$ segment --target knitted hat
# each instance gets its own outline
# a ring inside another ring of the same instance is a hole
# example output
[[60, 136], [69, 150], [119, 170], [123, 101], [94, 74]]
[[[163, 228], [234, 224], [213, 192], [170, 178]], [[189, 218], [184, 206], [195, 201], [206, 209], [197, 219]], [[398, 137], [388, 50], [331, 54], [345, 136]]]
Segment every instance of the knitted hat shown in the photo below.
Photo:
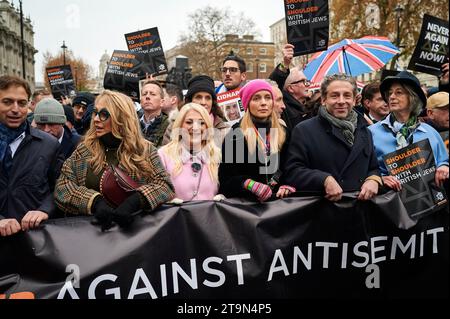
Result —
[[257, 79], [258, 80], [253, 80], [249, 82], [243, 87], [241, 88], [240, 93], [240, 97], [242, 101], [242, 104], [245, 110], [248, 108], [250, 101], [254, 94], [260, 91], [265, 90], [269, 91], [273, 99], [274, 94], [272, 88], [270, 84], [263, 80]]
[[80, 92], [74, 99], [72, 103], [73, 106], [78, 105], [82, 105], [86, 107], [86, 109], [89, 105], [94, 103], [95, 101], [95, 96], [92, 94], [88, 92]]
[[37, 124], [65, 124], [66, 118], [63, 107], [58, 101], [52, 98], [45, 98], [39, 102], [36, 106], [34, 114], [34, 119]]
[[208, 76], [204, 75], [194, 76], [189, 82], [188, 85], [188, 90], [185, 99], [187, 103], [192, 102], [192, 99], [195, 94], [199, 92], [206, 92], [210, 94], [211, 94], [213, 100], [217, 100], [214, 83], [213, 79]]
[[445, 92], [438, 92], [429, 97], [427, 101], [427, 109], [431, 109], [449, 107], [449, 93]]

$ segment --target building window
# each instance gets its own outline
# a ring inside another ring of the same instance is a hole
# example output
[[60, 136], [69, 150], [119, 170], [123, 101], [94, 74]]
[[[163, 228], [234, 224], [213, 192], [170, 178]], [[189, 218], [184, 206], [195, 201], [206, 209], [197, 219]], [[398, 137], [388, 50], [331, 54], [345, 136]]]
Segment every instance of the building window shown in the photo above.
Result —
[[253, 48], [247, 48], [247, 50], [246, 50], [248, 55], [252, 55], [253, 53]]
[[266, 63], [261, 63], [259, 66], [259, 72], [262, 73], [266, 73], [267, 71], [267, 67]]
[[236, 55], [239, 53], [239, 48], [232, 48], [233, 53]]
[[260, 48], [259, 50], [261, 55], [267, 55], [267, 49], [265, 48]]
[[253, 72], [253, 62], [252, 64], [251, 62], [247, 64], [247, 72]]

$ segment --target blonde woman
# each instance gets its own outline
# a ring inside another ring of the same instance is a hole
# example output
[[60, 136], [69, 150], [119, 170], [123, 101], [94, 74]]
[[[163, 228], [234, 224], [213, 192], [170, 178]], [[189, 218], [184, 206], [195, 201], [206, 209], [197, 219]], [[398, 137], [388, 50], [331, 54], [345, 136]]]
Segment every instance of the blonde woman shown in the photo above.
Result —
[[[57, 206], [68, 215], [88, 215], [93, 214], [102, 225], [106, 229], [112, 226], [112, 222], [116, 222], [120, 225], [127, 225], [133, 220], [132, 214], [140, 210], [153, 210], [161, 204], [171, 200], [174, 196], [173, 187], [168, 176], [160, 162], [157, 152], [153, 145], [144, 139], [141, 133], [139, 123], [132, 100], [128, 97], [118, 92], [104, 91], [96, 100], [90, 129], [86, 133], [84, 141], [80, 144], [72, 155], [64, 164], [55, 189], [55, 198]], [[121, 169], [140, 185], [133, 194], [117, 207], [113, 207], [105, 199], [100, 192], [100, 185], [101, 177], [108, 165], [114, 165]]]
[[282, 162], [286, 157], [286, 132], [279, 122], [274, 106], [274, 94], [271, 86], [265, 80], [253, 80], [246, 84], [240, 91], [240, 95], [245, 112], [241, 122], [234, 125], [232, 129], [226, 136], [222, 146], [222, 162], [219, 170], [220, 192], [227, 197], [238, 197], [263, 202], [273, 197], [283, 198], [297, 191], [289, 185], [283, 185], [283, 177], [279, 167], [283, 167]]
[[214, 141], [213, 124], [207, 110], [201, 105], [194, 103], [190, 103], [183, 106], [179, 112], [172, 129], [171, 142], [158, 150], [162, 163], [170, 175], [175, 190], [177, 201], [213, 200], [217, 194], [218, 190], [218, 170], [221, 159], [220, 149], [216, 145]]

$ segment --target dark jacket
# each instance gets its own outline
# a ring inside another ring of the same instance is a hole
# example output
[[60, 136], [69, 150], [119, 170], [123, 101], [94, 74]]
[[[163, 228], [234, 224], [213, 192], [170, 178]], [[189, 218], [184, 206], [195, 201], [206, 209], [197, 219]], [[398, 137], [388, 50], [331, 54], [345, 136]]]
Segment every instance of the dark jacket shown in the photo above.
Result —
[[280, 117], [285, 121], [288, 130], [290, 133], [294, 129], [297, 124], [311, 117], [311, 113], [308, 113], [304, 105], [297, 100], [288, 92], [283, 89], [286, 80], [290, 73], [289, 71], [285, 73], [279, 70], [278, 65], [269, 77], [269, 78], [277, 83], [279, 87], [283, 94], [283, 100], [286, 108]]
[[70, 156], [76, 148], [81, 138], [81, 136], [73, 132], [65, 126], [64, 127], [64, 133], [63, 138], [61, 142], [61, 151], [63, 154], [65, 159], [69, 158]]
[[13, 158], [13, 165], [8, 177], [0, 170], [0, 219], [5, 218], [14, 218], [20, 221], [27, 212], [31, 210], [37, 210], [45, 212], [51, 217], [55, 211], [55, 206], [53, 196], [54, 187], [64, 160], [60, 149], [60, 145], [56, 138], [46, 133], [28, 126], [25, 137], [19, 146]]
[[166, 130], [170, 123], [168, 117], [165, 113], [161, 113], [161, 115], [155, 118], [154, 122], [150, 124], [146, 129], [145, 124], [140, 120], [141, 128], [145, 138], [149, 141], [157, 148], [161, 147], [162, 145], [164, 134]]
[[249, 178], [261, 183], [268, 184], [273, 178], [279, 182], [277, 186], [272, 189], [274, 196], [280, 185], [284, 185], [283, 181], [283, 177], [280, 169], [283, 165], [283, 159], [285, 159], [287, 154], [287, 143], [285, 143], [281, 151], [281, 156], [272, 155], [266, 165], [264, 160], [263, 151], [257, 146], [257, 154], [250, 155], [247, 142], [240, 128], [240, 123], [236, 123], [225, 137], [222, 147], [222, 161], [219, 170], [219, 183], [220, 181], [219, 193], [229, 197], [233, 197], [246, 198], [254, 201], [258, 200], [251, 192], [243, 188], [244, 182]]
[[333, 176], [340, 185], [344, 192], [359, 191], [366, 178], [373, 175], [380, 176], [378, 165], [371, 134], [367, 128], [367, 123], [362, 116], [358, 116], [358, 123], [355, 133], [355, 140], [353, 146], [346, 142], [340, 130], [321, 117], [317, 116], [298, 125], [292, 133], [285, 170], [287, 183], [297, 188], [297, 191], [324, 193], [324, 181], [329, 175]]

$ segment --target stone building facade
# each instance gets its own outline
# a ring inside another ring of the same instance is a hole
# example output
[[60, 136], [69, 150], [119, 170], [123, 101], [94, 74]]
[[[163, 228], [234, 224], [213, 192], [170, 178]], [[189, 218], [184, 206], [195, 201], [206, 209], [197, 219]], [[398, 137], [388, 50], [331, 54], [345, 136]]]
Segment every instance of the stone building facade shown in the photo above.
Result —
[[[0, 75], [13, 75], [23, 77], [22, 62], [22, 47], [21, 40], [20, 17], [19, 9], [14, 7], [8, 0], [0, 0]], [[35, 77], [35, 62], [34, 55], [38, 52], [34, 47], [34, 33], [30, 18], [24, 18], [24, 28], [25, 56], [25, 63], [26, 79], [34, 89]]]

